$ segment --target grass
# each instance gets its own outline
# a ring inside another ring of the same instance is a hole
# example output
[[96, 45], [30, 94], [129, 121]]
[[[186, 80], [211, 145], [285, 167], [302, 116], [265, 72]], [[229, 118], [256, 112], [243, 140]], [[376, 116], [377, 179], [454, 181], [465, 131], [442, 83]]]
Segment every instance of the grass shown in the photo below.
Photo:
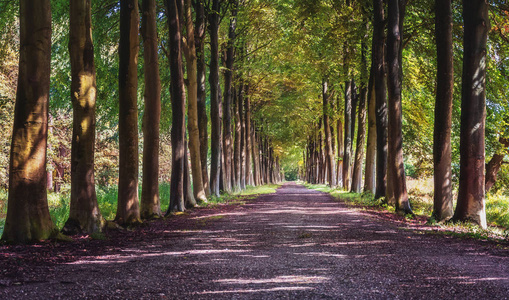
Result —
[[[70, 196], [70, 186], [63, 185], [60, 193], [48, 192], [48, 204], [51, 217], [57, 228], [62, 228], [69, 216]], [[265, 185], [263, 186], [247, 186], [246, 190], [230, 194], [224, 194], [219, 197], [211, 197], [205, 206], [214, 206], [222, 203], [231, 204], [241, 204], [246, 200], [252, 198], [260, 194], [274, 193], [279, 185]], [[117, 186], [103, 187], [96, 186], [96, 191], [98, 203], [102, 216], [107, 220], [113, 220], [116, 214], [117, 206], [118, 190]], [[6, 190], [0, 189], [0, 236], [2, 235], [4, 226], [7, 209], [7, 202], [8, 194]], [[159, 189], [162, 213], [166, 212], [169, 205], [170, 191], [170, 183], [161, 183]], [[91, 238], [101, 239], [102, 235], [98, 235]], [[141, 194], [141, 186], [139, 190]]]
[[[509, 235], [509, 197], [501, 193], [489, 194], [486, 198], [486, 211], [487, 221], [489, 225], [488, 229], [483, 229], [476, 225], [468, 223], [457, 223], [453, 224], [449, 223], [441, 224], [437, 224], [430, 220], [430, 224], [441, 226], [446, 231], [439, 231], [447, 235], [452, 235], [460, 237], [470, 237], [478, 239], [490, 239], [496, 237], [503, 237], [507, 238]], [[433, 209], [433, 178], [416, 180], [412, 179], [407, 180], [407, 187], [409, 194], [409, 198], [415, 215], [420, 216], [430, 217]], [[306, 187], [324, 192], [330, 193], [333, 197], [338, 198], [352, 205], [359, 206], [364, 206], [384, 209], [390, 212], [395, 212], [394, 206], [383, 205], [381, 200], [374, 200], [372, 193], [351, 193], [337, 189], [333, 189], [323, 184], [305, 184]], [[456, 195], [453, 195], [454, 205], [456, 201]]]

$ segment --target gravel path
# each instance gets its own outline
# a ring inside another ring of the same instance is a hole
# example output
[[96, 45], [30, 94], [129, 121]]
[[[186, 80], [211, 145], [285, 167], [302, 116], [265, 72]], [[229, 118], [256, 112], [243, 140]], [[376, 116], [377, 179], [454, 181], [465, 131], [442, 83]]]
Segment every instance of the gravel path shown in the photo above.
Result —
[[[48, 244], [30, 246], [34, 254], [19, 254], [21, 247], [0, 247], [0, 295], [2, 299], [94, 298], [99, 299], [348, 299], [509, 299], [509, 251], [476, 241], [417, 233], [402, 229], [390, 222], [382, 221], [333, 200], [329, 195], [287, 183], [274, 194], [261, 196], [242, 205], [200, 210], [174, 221], [157, 221], [135, 232], [118, 234], [105, 241], [82, 241], [72, 246]], [[33, 255], [42, 257], [36, 260]]]

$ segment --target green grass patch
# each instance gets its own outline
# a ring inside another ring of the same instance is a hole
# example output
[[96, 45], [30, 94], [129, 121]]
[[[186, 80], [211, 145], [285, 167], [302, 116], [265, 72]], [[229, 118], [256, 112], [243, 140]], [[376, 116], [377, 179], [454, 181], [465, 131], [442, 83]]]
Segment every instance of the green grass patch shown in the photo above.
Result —
[[[437, 224], [430, 219], [430, 224], [440, 226], [446, 231], [438, 231], [438, 234], [452, 235], [463, 238], [490, 239], [504, 237], [509, 237], [509, 197], [500, 193], [493, 195], [488, 195], [486, 199], [486, 213], [487, 221], [490, 225], [488, 229], [483, 229], [476, 225], [468, 223], [454, 223]], [[378, 209], [383, 209], [390, 212], [396, 212], [394, 207], [383, 203], [383, 199], [375, 200], [371, 193], [364, 193], [360, 194], [347, 192], [340, 189], [334, 189], [322, 184], [311, 184], [303, 183], [306, 187], [331, 194], [335, 198], [355, 206], [372, 207]], [[430, 185], [423, 182], [410, 183], [409, 194], [409, 199], [413, 210], [416, 216], [430, 217], [433, 209], [433, 193], [428, 191]], [[406, 219], [411, 219], [415, 216], [407, 215]]]
[[[48, 192], [48, 204], [50, 215], [57, 228], [62, 228], [67, 220], [69, 215], [70, 199], [70, 185], [62, 185], [62, 192], [58, 193]], [[246, 190], [230, 194], [224, 194], [219, 197], [210, 197], [208, 203], [204, 206], [211, 206], [218, 205], [222, 203], [231, 204], [242, 204], [247, 200], [256, 197], [256, 195], [274, 193], [279, 186], [277, 185], [265, 185], [261, 186], [247, 186]], [[118, 186], [101, 187], [96, 185], [96, 191], [99, 208], [103, 217], [107, 220], [114, 220], [117, 208], [118, 190]], [[7, 209], [7, 204], [8, 194], [7, 190], [0, 189], [0, 237], [3, 232]], [[161, 210], [164, 214], [168, 209], [170, 196], [170, 183], [162, 183], [159, 188], [161, 206]], [[94, 239], [102, 239], [100, 235], [94, 237]], [[139, 189], [141, 198], [141, 185]]]

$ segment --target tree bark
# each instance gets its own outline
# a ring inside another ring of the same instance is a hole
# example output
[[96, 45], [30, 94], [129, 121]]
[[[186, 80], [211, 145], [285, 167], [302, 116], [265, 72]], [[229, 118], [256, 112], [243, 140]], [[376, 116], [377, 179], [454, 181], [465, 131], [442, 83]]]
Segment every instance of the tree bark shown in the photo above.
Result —
[[460, 141], [460, 176], [457, 206], [453, 217], [454, 221], [471, 221], [486, 229], [485, 194], [485, 122], [486, 114], [485, 91], [487, 43], [487, 36], [490, 26], [488, 11], [488, 3], [484, 0], [463, 0], [464, 35], [464, 49], [462, 83], [462, 95]]
[[195, 37], [194, 26], [192, 18], [192, 9], [191, 0], [184, 0], [184, 4], [186, 28], [187, 37], [184, 49], [186, 60], [186, 66], [188, 85], [188, 102], [188, 123], [189, 147], [190, 153], [193, 184], [193, 192], [196, 200], [202, 202], [207, 202], [207, 200], [203, 184], [200, 150], [200, 137], [198, 123], [198, 118], [197, 95], [198, 90], [197, 73], [197, 61], [194, 37]]
[[143, 0], [142, 5], [142, 20], [141, 31], [143, 39], [144, 52], [145, 96], [145, 110], [143, 118], [143, 135], [144, 139], [143, 158], [143, 176], [140, 214], [143, 219], [157, 218], [161, 216], [160, 200], [159, 195], [159, 132], [161, 109], [161, 86], [159, 74], [157, 26], [156, 21], [156, 0]]
[[184, 188], [184, 198], [185, 208], [192, 208], [196, 206], [197, 204], [196, 200], [194, 196], [193, 189], [192, 189], [189, 163], [188, 146], [187, 139], [185, 139], [184, 163], [184, 183], [183, 181]]
[[9, 169], [8, 209], [3, 233], [2, 240], [12, 243], [26, 243], [48, 238], [57, 233], [56, 229], [51, 219], [48, 208], [46, 182], [46, 162], [48, 119], [48, 106], [50, 83], [51, 37], [51, 9], [49, 0], [20, 0], [20, 50], [19, 69]]
[[[338, 117], [336, 128], [337, 146], [337, 150], [338, 148], [337, 155], [338, 159], [337, 164], [337, 182], [338, 186], [343, 187], [344, 187], [343, 182], [343, 168], [344, 148], [343, 127], [343, 123], [341, 119], [341, 117]], [[337, 100], [337, 106], [339, 109], [340, 105], [340, 98], [338, 95]]]
[[241, 131], [240, 138], [241, 138], [240, 145], [240, 162], [239, 160], [240, 166], [240, 189], [245, 191], [246, 187], [246, 172], [245, 168], [246, 150], [246, 130], [244, 109], [243, 104], [244, 106], [243, 95], [243, 83], [242, 80], [238, 86], [237, 97], [239, 118], [240, 120], [240, 127]]
[[206, 196], [209, 197], [211, 193], [207, 164], [208, 150], [208, 121], [206, 105], [206, 83], [205, 44], [206, 21], [205, 12], [203, 1], [192, 1], [196, 11], [195, 30], [195, 42], [197, 61], [197, 98], [198, 120], [200, 147], [200, 155], [203, 186]]
[[330, 127], [329, 114], [329, 110], [331, 109], [330, 104], [330, 95], [328, 91], [328, 82], [324, 79], [322, 83], [323, 110], [323, 119], [325, 135], [325, 142], [326, 162], [328, 170], [328, 180], [329, 186], [334, 187], [337, 185], [336, 180], [336, 175], [334, 161], [334, 156], [332, 148], [332, 140]]
[[96, 76], [94, 61], [94, 49], [92, 39], [91, 0], [70, 1], [70, 20], [69, 47], [71, 62], [71, 97], [73, 108], [73, 128], [71, 158], [71, 196], [69, 217], [63, 229], [64, 232], [73, 234], [85, 232], [90, 233], [101, 231], [105, 223], [99, 210], [95, 189], [94, 166], [95, 132]]
[[375, 199], [379, 199], [385, 196], [386, 191], [387, 169], [387, 109], [385, 67], [385, 57], [384, 10], [383, 0], [373, 0], [374, 18], [372, 46], [372, 56], [374, 68], [374, 76], [376, 111], [376, 134], [377, 138], [376, 155], [376, 182]]
[[402, 69], [401, 60], [402, 35], [403, 27], [400, 25], [403, 23], [404, 9], [406, 0], [389, 0], [388, 4], [388, 27], [387, 50], [388, 74], [388, 145], [389, 149], [388, 162], [388, 171], [391, 177], [391, 189], [395, 199], [396, 211], [406, 214], [412, 213], [407, 193], [402, 144], [403, 140], [402, 133], [402, 114], [401, 91], [401, 79]]
[[233, 163], [234, 169], [234, 183], [233, 187], [235, 191], [239, 191], [241, 188], [241, 156], [242, 148], [241, 150], [242, 145], [241, 136], [242, 135], [241, 128], [240, 110], [241, 110], [239, 103], [241, 101], [236, 92], [234, 90], [233, 95], [234, 108], [235, 120], [235, 130], [234, 153], [234, 159]]
[[137, 67], [139, 47], [139, 40], [138, 36], [139, 28], [139, 23], [138, 2], [133, 0], [120, 1], [120, 32], [119, 55], [119, 177], [117, 211], [115, 221], [122, 225], [126, 225], [140, 222], [138, 191], [138, 135], [137, 82]]
[[451, 218], [453, 214], [452, 187], [451, 150], [452, 113], [454, 80], [453, 57], [452, 24], [452, 15], [451, 0], [435, 0], [435, 32], [437, 47], [437, 86], [435, 108], [434, 137], [433, 157], [434, 159], [434, 197], [433, 218], [437, 221], [442, 221]]
[[361, 73], [358, 118], [357, 140], [354, 164], [352, 175], [352, 182], [351, 191], [357, 193], [361, 193], [362, 179], [362, 164], [364, 156], [365, 139], [366, 129], [366, 106], [367, 88], [366, 84], [368, 79], [367, 70], [367, 61], [366, 57], [367, 53], [367, 47], [366, 43], [367, 37], [366, 35], [361, 43]]
[[238, 0], [232, 0], [232, 8], [229, 29], [225, 61], [226, 68], [224, 74], [224, 85], [223, 108], [224, 117], [223, 120], [223, 134], [224, 170], [224, 188], [226, 192], [230, 192], [232, 189], [232, 144], [231, 121], [232, 84], [233, 75], [234, 53], [234, 45], [236, 33], [236, 17], [238, 5]]
[[508, 152], [509, 143], [509, 139], [500, 137], [499, 142], [504, 146], [503, 151], [495, 153], [492, 158], [488, 163], [486, 167], [486, 171], [485, 188], [486, 194], [492, 188], [495, 183], [497, 179], [497, 175], [503, 162], [504, 157]]
[[171, 146], [172, 148], [172, 164], [170, 194], [170, 202], [167, 214], [176, 210], [181, 211], [185, 211], [184, 196], [184, 173], [185, 145], [184, 141], [185, 137], [185, 93], [182, 63], [180, 25], [179, 10], [177, 4], [177, 0], [166, 0], [169, 28], [170, 61], [170, 73], [171, 77], [170, 88], [172, 111]]
[[245, 141], [246, 145], [245, 170], [245, 179], [246, 185], [254, 185], [253, 171], [251, 165], [253, 148], [252, 145], [252, 137], [251, 133], [252, 129], [251, 124], [251, 111], [249, 93], [249, 88], [247, 84], [245, 86], [244, 102], [245, 112], [245, 116], [244, 120], [245, 124], [245, 133], [246, 139]]
[[219, 43], [218, 39], [220, 4], [220, 0], [212, 0], [212, 6], [208, 16], [209, 22], [210, 44], [211, 58], [210, 56], [209, 78], [211, 105], [210, 103], [211, 127], [211, 159], [210, 182], [211, 194], [220, 197], [221, 165], [221, 140], [221, 106], [219, 84]]
[[376, 181], [376, 143], [376, 102], [374, 86], [374, 66], [372, 63], [369, 82], [368, 87], [368, 105], [367, 103], [368, 111], [368, 127], [366, 153], [365, 172], [364, 191], [367, 192], [375, 193]]
[[345, 92], [344, 96], [345, 100], [344, 123], [344, 140], [343, 163], [343, 188], [346, 189], [351, 186], [351, 175], [350, 171], [351, 151], [352, 137], [351, 135], [352, 131], [351, 129], [352, 125], [351, 121], [352, 103], [352, 81], [345, 81]]

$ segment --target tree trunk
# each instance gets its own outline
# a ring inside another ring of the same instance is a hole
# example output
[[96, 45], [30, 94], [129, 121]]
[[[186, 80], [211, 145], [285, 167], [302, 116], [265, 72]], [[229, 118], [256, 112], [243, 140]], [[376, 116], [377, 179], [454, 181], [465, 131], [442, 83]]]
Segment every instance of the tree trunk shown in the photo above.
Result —
[[373, 0], [374, 18], [372, 46], [372, 53], [374, 69], [374, 76], [376, 111], [376, 134], [377, 138], [376, 153], [376, 184], [375, 199], [385, 197], [386, 190], [387, 168], [387, 111], [385, 67], [385, 57], [384, 14], [384, 7], [383, 0]]
[[181, 211], [185, 211], [184, 196], [184, 171], [185, 145], [184, 141], [185, 137], [185, 96], [183, 72], [182, 64], [181, 43], [179, 12], [177, 4], [177, 0], [166, 0], [167, 8], [169, 28], [170, 62], [170, 73], [171, 77], [170, 88], [172, 111], [172, 121], [171, 136], [172, 158], [171, 185], [170, 190], [170, 202], [167, 214], [176, 210]]
[[368, 98], [367, 96], [368, 104], [368, 132], [366, 152], [365, 172], [364, 191], [367, 192], [375, 193], [376, 155], [376, 102], [374, 86], [374, 66], [372, 63], [369, 82], [368, 87]]
[[120, 1], [120, 32], [119, 55], [119, 177], [117, 211], [115, 221], [122, 225], [126, 225], [140, 222], [138, 191], [138, 120], [137, 97], [137, 63], [139, 48], [139, 40], [138, 36], [139, 28], [139, 23], [138, 2], [133, 0]]
[[388, 27], [387, 50], [388, 74], [388, 144], [389, 148], [388, 163], [388, 173], [390, 171], [392, 191], [395, 199], [396, 211], [406, 214], [412, 213], [407, 193], [402, 144], [402, 115], [401, 92], [401, 77], [402, 72], [401, 59], [402, 35], [403, 27], [400, 25], [403, 23], [404, 9], [406, 0], [389, 0], [388, 11]]
[[219, 80], [219, 45], [218, 36], [219, 24], [220, 0], [212, 0], [212, 7], [208, 16], [209, 22], [210, 44], [210, 55], [209, 78], [211, 105], [210, 103], [211, 127], [211, 159], [210, 182], [211, 194], [217, 197], [220, 197], [221, 165], [221, 140], [221, 106]]
[[143, 176], [140, 215], [144, 219], [157, 218], [161, 216], [160, 200], [159, 195], [159, 132], [161, 109], [161, 86], [159, 74], [157, 26], [156, 21], [156, 0], [143, 0], [142, 5], [142, 20], [141, 31], [143, 39], [144, 52], [145, 94], [145, 110], [143, 118], [143, 134], [144, 138], [143, 159]]
[[486, 112], [485, 93], [486, 63], [486, 51], [487, 36], [490, 26], [488, 11], [488, 3], [484, 0], [475, 0], [467, 1], [463, 0], [464, 33], [464, 49], [462, 83], [461, 127], [460, 132], [460, 176], [457, 206], [453, 217], [454, 221], [471, 221], [486, 229], [485, 196], [485, 141], [484, 137]]
[[366, 84], [368, 79], [367, 70], [367, 61], [366, 57], [367, 53], [367, 47], [366, 43], [367, 37], [367, 29], [366, 31], [366, 35], [361, 43], [361, 82], [359, 100], [357, 139], [356, 149], [353, 172], [352, 173], [352, 182], [351, 191], [357, 193], [361, 193], [362, 175], [362, 164], [364, 156], [365, 139], [366, 129], [366, 105], [367, 89]]
[[434, 156], [434, 197], [433, 218], [437, 221], [442, 221], [451, 218], [453, 214], [452, 187], [451, 148], [452, 112], [454, 79], [453, 58], [452, 23], [452, 15], [451, 0], [435, 0], [435, 32], [437, 47], [437, 86], [435, 108], [434, 137], [433, 158]]
[[252, 154], [253, 160], [253, 169], [254, 185], [258, 186], [261, 185], [260, 172], [260, 167], [259, 169], [260, 164], [259, 159], [259, 149], [257, 141], [255, 125], [253, 120], [251, 120], [252, 127], [251, 140], [252, 147], [253, 151], [253, 156]]
[[194, 26], [192, 18], [192, 9], [191, 0], [184, 0], [184, 4], [186, 28], [187, 37], [185, 50], [187, 78], [188, 82], [188, 123], [189, 147], [190, 153], [193, 184], [193, 192], [196, 200], [202, 202], [207, 202], [207, 200], [203, 184], [200, 150], [200, 139], [198, 123], [198, 118], [197, 95], [198, 90], [197, 75], [197, 61], [194, 37], [195, 37]]
[[206, 20], [205, 15], [204, 6], [202, 1], [193, 1], [196, 15], [195, 38], [195, 43], [197, 62], [197, 98], [198, 120], [200, 147], [200, 156], [203, 187], [206, 196], [209, 197], [211, 192], [207, 167], [208, 147], [208, 122], [206, 104], [206, 83], [205, 44]]
[[234, 0], [232, 3], [232, 8], [229, 28], [227, 48], [226, 49], [225, 59], [226, 69], [224, 73], [224, 88], [223, 111], [224, 115], [223, 122], [223, 138], [224, 164], [224, 188], [226, 192], [230, 192], [232, 188], [231, 184], [232, 180], [232, 144], [231, 121], [232, 86], [234, 55], [234, 48], [236, 25], [236, 19], [238, 0]]
[[[337, 169], [337, 182], [338, 186], [343, 187], [344, 187], [343, 182], [343, 169], [344, 147], [343, 128], [343, 124], [341, 118], [342, 117], [338, 117], [336, 128], [337, 136], [336, 134], [337, 140], [337, 158], [338, 156], [337, 166], [336, 171]], [[337, 100], [337, 106], [339, 109], [340, 105], [340, 98], [338, 95]]]
[[241, 150], [242, 145], [241, 136], [242, 135], [241, 128], [240, 110], [241, 110], [239, 103], [241, 101], [238, 96], [235, 90], [233, 93], [235, 121], [235, 130], [234, 153], [234, 159], [233, 163], [234, 167], [234, 183], [233, 187], [235, 191], [239, 191], [241, 186], [240, 180], [241, 178], [241, 156], [242, 148]]
[[49, 0], [20, 0], [20, 49], [19, 70], [10, 158], [9, 173], [8, 208], [2, 239], [12, 243], [27, 243], [49, 238], [57, 232], [49, 213], [47, 198], [46, 179], [46, 162], [48, 119], [48, 105], [50, 82], [51, 36], [51, 9]]
[[502, 152], [498, 152], [494, 154], [492, 158], [488, 163], [486, 167], [486, 171], [485, 188], [486, 194], [492, 188], [495, 183], [497, 179], [497, 175], [503, 162], [504, 157], [508, 152], [509, 143], [509, 139], [500, 137], [499, 141], [504, 147]]
[[73, 128], [71, 156], [71, 196], [69, 217], [63, 229], [64, 232], [73, 234], [84, 232], [91, 233], [101, 231], [105, 223], [99, 210], [95, 190], [94, 167], [95, 132], [96, 77], [94, 62], [94, 52], [92, 38], [91, 15], [91, 0], [86, 0], [70, 1], [70, 28], [69, 47], [71, 62], [71, 97], [73, 108]]
[[351, 129], [352, 125], [351, 121], [352, 103], [352, 81], [345, 81], [345, 92], [344, 96], [345, 100], [344, 123], [344, 140], [343, 163], [343, 188], [346, 189], [351, 186], [351, 176], [350, 169], [351, 151], [352, 137], [351, 135], [352, 131]]
[[252, 148], [251, 125], [251, 112], [249, 94], [249, 90], [248, 85], [245, 85], [244, 103], [245, 111], [245, 116], [244, 120], [245, 124], [245, 134], [246, 138], [245, 139], [246, 147], [245, 168], [244, 166], [245, 172], [245, 179], [246, 185], [254, 185], [254, 181], [253, 174], [251, 166], [253, 147]]
[[246, 187], [246, 175], [245, 170], [246, 148], [246, 131], [245, 133], [246, 128], [245, 121], [246, 123], [243, 105], [244, 104], [243, 97], [243, 85], [242, 80], [238, 87], [237, 95], [238, 99], [238, 112], [239, 114], [241, 134], [240, 135], [241, 140], [240, 143], [240, 162], [239, 160], [240, 166], [240, 189], [245, 191]]
[[329, 186], [334, 187], [337, 185], [336, 180], [336, 175], [334, 161], [334, 156], [332, 148], [332, 142], [330, 126], [329, 117], [329, 110], [331, 110], [330, 103], [330, 96], [328, 90], [328, 82], [324, 79], [322, 83], [323, 110], [323, 114], [325, 137], [325, 142], [326, 162], [328, 170], [328, 180]]
[[187, 138], [185, 141], [184, 162], [184, 183], [183, 181], [184, 189], [184, 198], [185, 208], [192, 208], [196, 206], [197, 204], [196, 200], [194, 196], [192, 187], [191, 182], [190, 170], [189, 165], [189, 159], [188, 150], [187, 152], [188, 147]]

